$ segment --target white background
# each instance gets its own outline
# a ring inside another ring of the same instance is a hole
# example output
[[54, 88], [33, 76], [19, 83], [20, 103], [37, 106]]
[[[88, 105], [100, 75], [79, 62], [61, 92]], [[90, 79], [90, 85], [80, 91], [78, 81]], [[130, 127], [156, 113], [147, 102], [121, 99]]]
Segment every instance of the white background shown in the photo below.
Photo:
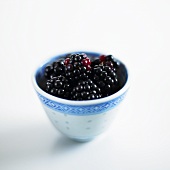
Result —
[[[162, 0], [105, 0], [101, 1], [97, 0], [16, 0], [0, 0], [0, 115], [0, 170], [44, 170], [49, 169], [68, 170], [170, 170], [170, 106], [169, 102], [170, 86], [170, 1]], [[109, 131], [104, 136], [88, 143], [80, 144], [69, 140], [61, 135], [51, 124], [44, 112], [31, 84], [31, 75], [35, 67], [45, 59], [59, 53], [75, 50], [87, 50], [110, 53], [122, 60], [127, 64], [131, 72], [131, 87], [125, 100], [120, 110]]]

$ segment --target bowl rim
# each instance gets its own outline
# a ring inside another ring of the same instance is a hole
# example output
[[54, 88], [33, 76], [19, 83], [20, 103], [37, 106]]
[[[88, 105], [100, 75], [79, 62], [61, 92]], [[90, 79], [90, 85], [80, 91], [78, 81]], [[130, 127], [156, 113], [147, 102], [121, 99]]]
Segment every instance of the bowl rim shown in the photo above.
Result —
[[48, 99], [58, 103], [64, 104], [68, 105], [81, 106], [93, 105], [107, 102], [117, 98], [123, 94], [129, 89], [130, 85], [130, 78], [129, 69], [128, 69], [126, 64], [120, 60], [118, 59], [122, 64], [124, 64], [127, 74], [127, 80], [123, 87], [120, 90], [113, 94], [107, 97], [101, 98], [100, 99], [88, 100], [79, 101], [63, 99], [55, 96], [53, 96], [50, 94], [49, 94], [40, 88], [37, 83], [36, 79], [36, 75], [39, 69], [45, 65], [45, 64], [49, 62], [53, 59], [61, 55], [67, 54], [70, 53], [85, 53], [102, 54], [106, 54], [104, 53], [88, 51], [74, 51], [72, 52], [61, 53], [49, 58], [48, 58], [39, 64], [34, 70], [31, 77], [32, 83], [35, 90], [37, 92], [41, 95], [47, 98]]

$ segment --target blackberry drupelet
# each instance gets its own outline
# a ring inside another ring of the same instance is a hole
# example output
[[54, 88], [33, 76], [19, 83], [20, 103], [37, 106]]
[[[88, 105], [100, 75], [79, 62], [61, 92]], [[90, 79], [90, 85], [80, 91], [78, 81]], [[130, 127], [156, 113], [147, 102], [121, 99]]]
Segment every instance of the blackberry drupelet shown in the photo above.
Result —
[[101, 89], [91, 80], [90, 79], [83, 81], [84, 80], [80, 80], [78, 83], [73, 89], [71, 93], [72, 97], [71, 99], [74, 100], [80, 100], [78, 101], [85, 100], [89, 100], [98, 99], [102, 97], [101, 93]]

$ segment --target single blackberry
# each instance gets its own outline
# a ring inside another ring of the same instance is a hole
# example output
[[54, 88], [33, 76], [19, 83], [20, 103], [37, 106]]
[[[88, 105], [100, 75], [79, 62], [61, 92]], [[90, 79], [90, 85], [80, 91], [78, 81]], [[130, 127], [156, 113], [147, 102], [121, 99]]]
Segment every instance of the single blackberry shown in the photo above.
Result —
[[113, 63], [114, 67], [117, 67], [115, 68], [119, 67], [120, 63], [119, 61], [115, 59], [113, 55], [107, 55], [106, 57], [106, 61], [111, 61]]
[[65, 61], [61, 59], [56, 62], [53, 62], [53, 63], [46, 66], [44, 75], [45, 75], [46, 78], [50, 78], [52, 76], [53, 77], [61, 75], [64, 75], [65, 69], [64, 62]]
[[118, 67], [119, 67], [120, 63], [119, 61], [115, 59], [113, 55], [108, 55], [104, 56], [106, 55], [101, 55], [100, 57], [100, 61], [104, 63], [103, 64], [104, 66], [108, 66], [112, 68], [113, 71], [114, 69], [115, 73]]
[[102, 55], [100, 56], [98, 57], [100, 58], [95, 59], [92, 63], [93, 68], [96, 64], [97, 66], [101, 65], [106, 66], [112, 67], [110, 68], [116, 72], [117, 68], [119, 67], [120, 63], [119, 61], [115, 59], [113, 55]]
[[100, 66], [95, 66], [93, 69], [93, 76], [94, 74], [93, 81], [101, 88], [102, 96], [104, 97], [108, 96], [114, 93], [116, 88], [115, 88], [118, 84], [117, 74], [112, 70], [110, 66], [102, 66], [98, 65]]
[[81, 80], [78, 83], [74, 88], [73, 86], [73, 89], [71, 93], [72, 97], [71, 99], [74, 100], [88, 100], [97, 99], [102, 97], [101, 93], [101, 89], [91, 80], [89, 79], [85, 81]]
[[89, 58], [88, 58], [86, 54], [82, 53], [81, 54], [79, 53], [75, 53], [77, 54], [72, 54], [64, 60], [65, 68], [65, 73], [66, 77], [70, 82], [74, 82], [75, 83], [74, 81], [78, 82], [80, 80], [87, 80], [89, 78], [91, 66], [90, 67], [91, 62]]
[[70, 99], [70, 92], [72, 87], [71, 86], [68, 82], [68, 81], [65, 77], [60, 75], [61, 76], [53, 77], [47, 80], [46, 85], [46, 91], [51, 94], [55, 96], [67, 99]]

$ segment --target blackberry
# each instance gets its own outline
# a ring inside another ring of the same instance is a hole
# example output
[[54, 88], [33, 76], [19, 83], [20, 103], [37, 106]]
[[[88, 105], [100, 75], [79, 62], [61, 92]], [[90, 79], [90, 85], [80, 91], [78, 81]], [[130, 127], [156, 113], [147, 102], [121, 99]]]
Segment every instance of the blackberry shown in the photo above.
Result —
[[116, 60], [113, 56], [114, 55], [107, 55], [106, 57], [106, 61], [111, 61], [112, 62], [114, 67], [116, 68], [120, 66], [120, 62]]
[[115, 88], [118, 84], [118, 81], [116, 73], [110, 68], [112, 67], [106, 66], [102, 66], [98, 65], [100, 66], [95, 66], [93, 69], [93, 76], [94, 74], [93, 81], [101, 88], [102, 94], [102, 96], [105, 97], [110, 95], [114, 93], [115, 92]]
[[100, 60], [102, 61], [104, 66], [108, 66], [112, 68], [112, 71], [113, 69], [116, 73], [117, 70], [115, 70], [119, 67], [120, 63], [120, 62], [115, 59], [113, 55], [107, 55], [103, 57], [103, 56], [104, 55], [100, 56]]
[[53, 63], [46, 66], [44, 75], [45, 75], [46, 78], [55, 77], [55, 76], [64, 75], [65, 68], [64, 65], [64, 60], [60, 59], [59, 61], [55, 62], [53, 62]]
[[69, 84], [67, 79], [63, 76], [59, 75], [61, 76], [53, 77], [47, 80], [46, 85], [46, 91], [51, 94], [55, 96], [67, 99], [70, 99], [70, 92], [71, 88], [70, 84]]
[[120, 66], [120, 62], [115, 59], [113, 55], [102, 55], [100, 56], [98, 57], [100, 58], [95, 59], [92, 63], [93, 68], [95, 65], [99, 66], [100, 65], [112, 67], [110, 68], [116, 72], [117, 68]]
[[[76, 54], [72, 54], [64, 60], [65, 68], [65, 73], [66, 77], [70, 82], [74, 82], [75, 85], [75, 83], [79, 80], [87, 80], [89, 78], [90, 72], [89, 72], [91, 68], [90, 66], [91, 62], [89, 58], [88, 58], [86, 54], [82, 53], [78, 53]], [[77, 81], [75, 82], [73, 81]]]
[[71, 99], [74, 100], [88, 100], [97, 99], [102, 97], [101, 93], [101, 89], [91, 80], [89, 79], [85, 81], [81, 80], [78, 83], [73, 89], [71, 93], [72, 97]]

